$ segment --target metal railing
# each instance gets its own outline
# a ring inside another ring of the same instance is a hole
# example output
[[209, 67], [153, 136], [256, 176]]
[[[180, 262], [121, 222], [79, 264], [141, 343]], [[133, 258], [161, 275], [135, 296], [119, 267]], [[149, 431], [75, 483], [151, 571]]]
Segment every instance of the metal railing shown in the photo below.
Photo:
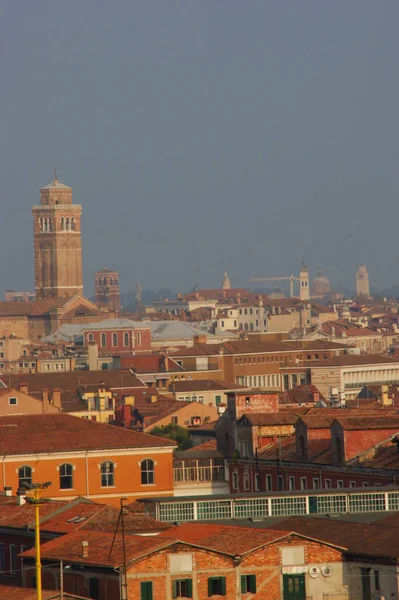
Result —
[[225, 481], [224, 468], [223, 466], [201, 466], [195, 467], [174, 468], [174, 483], [191, 482], [202, 482], [221, 481]]

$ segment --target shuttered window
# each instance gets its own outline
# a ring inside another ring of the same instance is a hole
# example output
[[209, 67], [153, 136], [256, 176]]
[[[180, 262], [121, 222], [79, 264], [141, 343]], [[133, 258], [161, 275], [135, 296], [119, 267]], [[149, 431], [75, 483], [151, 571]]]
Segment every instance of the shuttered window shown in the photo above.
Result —
[[254, 575], [242, 575], [241, 578], [241, 592], [242, 594], [247, 593], [256, 593], [256, 576]]
[[210, 577], [212, 578], [208, 578], [208, 596], [218, 595], [222, 595], [225, 596], [226, 594], [226, 578], [224, 577]]
[[153, 600], [153, 583], [150, 581], [140, 582], [140, 600]]
[[181, 579], [177, 580], [172, 580], [172, 596], [175, 600], [175, 598], [192, 598], [192, 579]]

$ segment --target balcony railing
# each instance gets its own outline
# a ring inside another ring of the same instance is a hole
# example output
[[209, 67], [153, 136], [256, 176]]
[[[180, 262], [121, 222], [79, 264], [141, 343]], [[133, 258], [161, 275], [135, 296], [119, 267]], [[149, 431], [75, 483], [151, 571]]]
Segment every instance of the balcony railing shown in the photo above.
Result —
[[224, 466], [200, 466], [198, 467], [194, 467], [174, 468], [174, 483], [199, 482], [225, 481]]

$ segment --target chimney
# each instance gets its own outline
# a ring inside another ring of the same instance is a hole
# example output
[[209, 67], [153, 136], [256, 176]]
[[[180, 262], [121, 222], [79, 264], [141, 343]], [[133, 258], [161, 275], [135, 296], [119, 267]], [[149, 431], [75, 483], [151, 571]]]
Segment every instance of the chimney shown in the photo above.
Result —
[[92, 371], [96, 371], [98, 368], [98, 343], [94, 341], [93, 342], [89, 342], [88, 349], [88, 356], [89, 370]]
[[20, 383], [19, 386], [19, 391], [24, 394], [28, 394], [28, 384], [26, 383]]
[[82, 558], [88, 558], [89, 554], [89, 542], [87, 541], [82, 541]]
[[6, 497], [12, 497], [12, 487], [8, 486], [7, 486], [5, 487], [4, 488], [4, 492]]
[[17, 492], [17, 504], [18, 506], [22, 506], [25, 505], [26, 501], [26, 491], [23, 489], [19, 489]]
[[53, 404], [56, 408], [61, 409], [61, 392], [59, 388], [54, 388], [52, 391], [52, 400]]
[[49, 402], [49, 392], [48, 388], [44, 388], [43, 390], [42, 388], [42, 396], [43, 404], [48, 404]]

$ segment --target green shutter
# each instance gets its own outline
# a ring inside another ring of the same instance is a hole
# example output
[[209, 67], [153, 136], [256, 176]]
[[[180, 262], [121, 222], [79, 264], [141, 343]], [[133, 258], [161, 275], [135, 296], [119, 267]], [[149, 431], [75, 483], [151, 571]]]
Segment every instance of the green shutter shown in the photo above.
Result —
[[188, 579], [186, 580], [187, 584], [187, 596], [188, 598], [192, 598], [192, 579]]
[[247, 592], [247, 580], [245, 575], [241, 575], [241, 592], [242, 594]]
[[141, 590], [141, 600], [153, 600], [153, 595], [152, 582], [148, 581], [146, 582], [141, 582], [140, 586]]
[[212, 589], [213, 585], [212, 587], [213, 578], [208, 578], [208, 595], [209, 597], [212, 596], [212, 592], [214, 591]]
[[222, 577], [220, 578], [221, 582], [221, 595], [226, 596], [226, 578], [224, 577]]
[[254, 575], [250, 575], [248, 576], [249, 584], [249, 591], [252, 593], [256, 593], [256, 576]]
[[177, 598], [177, 584], [176, 580], [173, 580], [172, 583], [172, 597], [173, 599]]

